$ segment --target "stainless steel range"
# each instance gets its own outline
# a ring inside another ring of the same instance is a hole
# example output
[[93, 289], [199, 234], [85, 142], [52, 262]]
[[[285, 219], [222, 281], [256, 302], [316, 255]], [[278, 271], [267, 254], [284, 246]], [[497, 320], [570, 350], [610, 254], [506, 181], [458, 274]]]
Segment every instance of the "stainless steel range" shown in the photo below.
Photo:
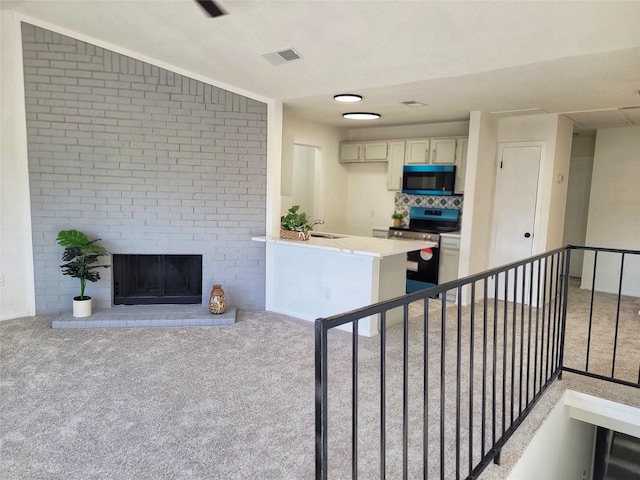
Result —
[[408, 293], [438, 285], [440, 233], [458, 232], [460, 225], [460, 209], [410, 207], [409, 227], [389, 227], [388, 238], [399, 240], [424, 240], [425, 248], [407, 253], [407, 277], [406, 292]]

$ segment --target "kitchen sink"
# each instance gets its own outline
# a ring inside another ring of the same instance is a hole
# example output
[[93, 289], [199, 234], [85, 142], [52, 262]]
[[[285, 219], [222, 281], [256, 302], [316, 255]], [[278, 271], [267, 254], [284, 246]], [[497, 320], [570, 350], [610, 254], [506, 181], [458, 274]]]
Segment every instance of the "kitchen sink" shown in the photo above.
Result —
[[319, 232], [310, 231], [310, 236], [313, 237], [323, 238], [332, 239], [337, 239], [346, 237], [346, 235], [335, 234], [331, 233]]

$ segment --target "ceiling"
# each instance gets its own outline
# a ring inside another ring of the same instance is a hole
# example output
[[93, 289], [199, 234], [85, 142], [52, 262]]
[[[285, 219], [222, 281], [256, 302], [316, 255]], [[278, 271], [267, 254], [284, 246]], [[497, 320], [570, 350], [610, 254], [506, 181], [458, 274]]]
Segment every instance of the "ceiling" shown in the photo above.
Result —
[[[283, 101], [286, 111], [299, 118], [350, 128], [468, 120], [470, 111], [480, 110], [506, 116], [546, 112], [567, 114], [581, 129], [640, 124], [640, 1], [486, 1], [388, 0], [384, 1], [310, 0], [218, 0], [228, 14], [217, 18], [208, 18], [194, 0], [0, 0], [0, 6], [38, 21], [41, 26], [87, 37], [135, 54], [151, 58], [254, 95]], [[262, 54], [294, 48], [303, 58], [274, 66]], [[382, 118], [373, 122], [344, 120], [340, 114], [349, 110], [380, 112]], [[346, 92], [364, 95], [364, 102], [351, 107], [334, 103], [332, 95]], [[417, 101], [427, 106], [417, 108], [404, 105], [405, 101]]]

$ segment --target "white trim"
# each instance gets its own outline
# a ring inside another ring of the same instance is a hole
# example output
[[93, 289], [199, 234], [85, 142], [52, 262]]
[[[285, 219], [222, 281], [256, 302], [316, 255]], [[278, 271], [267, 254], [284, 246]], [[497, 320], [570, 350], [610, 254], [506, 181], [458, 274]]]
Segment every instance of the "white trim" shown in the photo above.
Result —
[[583, 393], [571, 390], [567, 390], [564, 395], [564, 403], [569, 409], [569, 414], [571, 418], [606, 428], [638, 438], [640, 438], [640, 409], [638, 408], [615, 402]]

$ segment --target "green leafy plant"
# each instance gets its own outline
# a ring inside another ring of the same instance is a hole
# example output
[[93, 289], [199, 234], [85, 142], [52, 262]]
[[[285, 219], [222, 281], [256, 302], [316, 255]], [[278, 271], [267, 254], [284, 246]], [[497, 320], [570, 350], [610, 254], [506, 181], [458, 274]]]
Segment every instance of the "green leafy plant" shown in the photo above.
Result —
[[313, 229], [309, 220], [305, 212], [297, 213], [300, 207], [297, 205], [291, 207], [288, 211], [287, 215], [281, 217], [281, 224], [284, 230], [303, 232], [313, 230]]
[[96, 269], [101, 268], [108, 268], [108, 265], [97, 265], [98, 257], [108, 255], [109, 252], [103, 247], [96, 244], [102, 239], [89, 240], [86, 234], [76, 230], [63, 230], [58, 233], [57, 243], [65, 248], [61, 259], [66, 263], [61, 266], [63, 274], [80, 279], [80, 296], [75, 299], [84, 300], [90, 298], [85, 296], [86, 281], [95, 282], [101, 278]]
[[394, 212], [391, 216], [392, 219], [403, 219], [405, 215], [401, 212]]

